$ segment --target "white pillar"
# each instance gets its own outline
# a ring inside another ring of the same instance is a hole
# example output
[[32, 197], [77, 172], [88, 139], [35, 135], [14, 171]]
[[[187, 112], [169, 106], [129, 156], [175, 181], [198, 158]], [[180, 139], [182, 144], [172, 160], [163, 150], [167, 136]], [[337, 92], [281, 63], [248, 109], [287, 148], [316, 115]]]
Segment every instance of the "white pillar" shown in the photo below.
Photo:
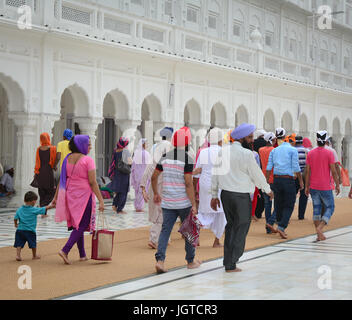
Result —
[[346, 137], [347, 152], [347, 156], [346, 167], [349, 171], [350, 177], [352, 177], [352, 137]]
[[25, 114], [26, 113], [10, 113], [9, 118], [13, 120], [17, 129], [17, 150], [16, 154], [15, 175], [15, 190], [19, 192], [30, 188], [29, 186], [32, 180], [34, 175], [35, 159], [36, 149], [38, 146], [36, 142], [40, 138], [35, 135], [38, 116]]
[[96, 138], [96, 133], [98, 126], [102, 121], [102, 118], [83, 118], [77, 117], [79, 118], [75, 118], [75, 120], [79, 125], [80, 130], [82, 135], [87, 135], [90, 137], [91, 147], [92, 147], [89, 155], [92, 157], [95, 162], [96, 162], [96, 153], [95, 146]]
[[338, 154], [338, 158], [341, 163], [342, 159], [342, 142], [343, 136], [341, 135], [334, 135], [333, 137], [335, 141], [335, 146], [334, 146], [337, 153]]

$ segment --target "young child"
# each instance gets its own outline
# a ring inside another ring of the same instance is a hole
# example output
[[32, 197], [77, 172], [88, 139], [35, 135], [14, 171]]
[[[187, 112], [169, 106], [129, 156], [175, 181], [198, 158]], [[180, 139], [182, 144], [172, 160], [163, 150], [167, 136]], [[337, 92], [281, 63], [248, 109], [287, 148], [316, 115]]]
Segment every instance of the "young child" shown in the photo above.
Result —
[[37, 201], [38, 197], [36, 193], [30, 191], [25, 194], [24, 199], [25, 204], [17, 210], [14, 219], [16, 230], [14, 247], [17, 249], [17, 253], [16, 260], [21, 262], [21, 250], [24, 246], [27, 241], [28, 243], [28, 247], [32, 249], [33, 259], [40, 259], [40, 255], [37, 255], [36, 248], [36, 237], [37, 215], [46, 215], [48, 210], [55, 207], [51, 205], [44, 207], [34, 207]]

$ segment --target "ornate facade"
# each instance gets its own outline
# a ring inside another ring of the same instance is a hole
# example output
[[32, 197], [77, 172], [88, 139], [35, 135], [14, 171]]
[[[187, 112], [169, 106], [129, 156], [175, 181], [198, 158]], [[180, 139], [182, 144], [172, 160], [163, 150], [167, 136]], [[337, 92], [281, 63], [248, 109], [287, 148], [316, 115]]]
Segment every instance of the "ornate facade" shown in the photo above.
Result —
[[[298, 132], [313, 139], [318, 129], [327, 129], [345, 166], [352, 169], [352, 99], [352, 1], [266, 0], [40, 0], [0, 0], [0, 162], [16, 164], [16, 189], [27, 188], [33, 176], [35, 153], [41, 131], [51, 132], [55, 145], [60, 139], [64, 129], [69, 126], [77, 132], [90, 135], [93, 144], [92, 155], [96, 160], [99, 174], [105, 174], [113, 147], [121, 133], [137, 140], [136, 129], [151, 141], [158, 138], [158, 130], [167, 125], [177, 128], [186, 124], [192, 128], [194, 147], [202, 143], [207, 129], [213, 124], [226, 130], [245, 121], [267, 130], [282, 126], [289, 132]], [[333, 16], [332, 29], [320, 29], [313, 21], [313, 10], [324, 4], [329, 5], [333, 11], [345, 11]], [[18, 20], [24, 21], [23, 12], [18, 10], [24, 4], [30, 8], [31, 25], [24, 29], [19, 27]]]

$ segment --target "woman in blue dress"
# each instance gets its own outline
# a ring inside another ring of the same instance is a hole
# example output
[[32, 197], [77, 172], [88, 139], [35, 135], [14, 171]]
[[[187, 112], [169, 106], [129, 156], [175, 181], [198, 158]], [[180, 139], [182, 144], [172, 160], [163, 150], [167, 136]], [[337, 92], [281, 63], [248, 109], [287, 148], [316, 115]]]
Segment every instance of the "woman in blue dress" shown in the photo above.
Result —
[[117, 147], [114, 151], [109, 169], [109, 176], [112, 181], [108, 186], [111, 190], [115, 192], [115, 196], [113, 200], [113, 205], [112, 207], [115, 212], [119, 214], [126, 214], [127, 212], [123, 211], [126, 203], [130, 185], [130, 173], [121, 172], [118, 168], [118, 163], [123, 161], [125, 170], [131, 167], [132, 162], [131, 155], [128, 149], [126, 148], [129, 142], [128, 138], [121, 137], [117, 143]]

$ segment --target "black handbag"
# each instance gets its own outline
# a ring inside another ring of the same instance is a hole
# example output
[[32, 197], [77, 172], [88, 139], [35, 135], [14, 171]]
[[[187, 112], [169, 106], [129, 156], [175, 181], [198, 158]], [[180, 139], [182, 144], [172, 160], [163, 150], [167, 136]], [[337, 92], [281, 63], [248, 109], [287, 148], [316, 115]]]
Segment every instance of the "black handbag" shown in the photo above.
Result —
[[121, 160], [118, 160], [117, 165], [117, 169], [120, 173], [125, 174], [129, 174], [131, 173], [131, 169], [130, 165], [127, 164]]
[[34, 188], [39, 188], [39, 185], [37, 179], [37, 174], [35, 174], [33, 180], [30, 184], [30, 186], [32, 186]]

